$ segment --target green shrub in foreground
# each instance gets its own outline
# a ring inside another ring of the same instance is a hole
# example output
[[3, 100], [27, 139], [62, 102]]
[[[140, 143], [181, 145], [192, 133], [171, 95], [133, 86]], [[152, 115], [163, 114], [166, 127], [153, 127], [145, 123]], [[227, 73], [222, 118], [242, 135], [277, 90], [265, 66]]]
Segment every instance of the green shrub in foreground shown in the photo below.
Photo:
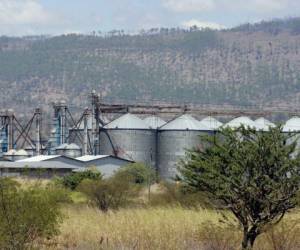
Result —
[[37, 185], [22, 189], [18, 183], [9, 179], [0, 179], [0, 249], [32, 249], [32, 244], [38, 239], [50, 238], [58, 233], [58, 227], [62, 217], [59, 208], [59, 197], [57, 197], [55, 190], [41, 187]]

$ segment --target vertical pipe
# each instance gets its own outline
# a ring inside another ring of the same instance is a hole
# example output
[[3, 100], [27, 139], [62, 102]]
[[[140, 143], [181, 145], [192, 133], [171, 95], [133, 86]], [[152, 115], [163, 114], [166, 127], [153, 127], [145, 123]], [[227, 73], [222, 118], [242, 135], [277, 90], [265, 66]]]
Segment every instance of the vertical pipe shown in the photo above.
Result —
[[13, 112], [12, 110], [8, 110], [8, 151], [12, 149], [13, 149], [14, 145], [13, 144], [13, 121], [14, 119]]
[[40, 109], [36, 109], [36, 155], [40, 155], [41, 151], [40, 136]]
[[83, 155], [87, 155], [88, 153], [88, 115], [89, 117], [88, 109], [86, 109], [84, 113], [84, 133], [83, 148]]

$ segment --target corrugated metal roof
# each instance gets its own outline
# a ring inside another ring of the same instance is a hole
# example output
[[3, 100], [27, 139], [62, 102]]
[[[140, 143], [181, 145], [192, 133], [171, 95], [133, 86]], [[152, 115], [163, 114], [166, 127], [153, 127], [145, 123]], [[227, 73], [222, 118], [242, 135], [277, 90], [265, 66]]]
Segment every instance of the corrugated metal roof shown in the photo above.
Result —
[[216, 130], [220, 128], [220, 127], [224, 124], [213, 117], [209, 116], [205, 118], [200, 121], [201, 124], [203, 124], [211, 130]]
[[209, 128], [203, 124], [202, 124], [196, 119], [190, 115], [187, 115], [185, 114], [169, 122], [160, 128], [160, 130], [209, 130]]
[[63, 157], [60, 155], [38, 155], [40, 156], [36, 156], [25, 159], [19, 160], [16, 162], [36, 162], [45, 161], [56, 158]]
[[78, 157], [75, 159], [83, 162], [87, 162], [100, 159], [108, 157], [111, 157], [108, 155], [83, 155], [85, 156]]
[[244, 116], [240, 117], [239, 117], [232, 120], [224, 125], [223, 125], [224, 127], [237, 128], [241, 126], [242, 125], [244, 125], [246, 127], [256, 128], [256, 126], [255, 122], [248, 117]]
[[105, 126], [104, 127], [104, 128], [109, 129], [149, 129], [147, 123], [138, 117], [132, 114], [130, 114], [128, 113], [118, 118]]
[[268, 120], [262, 117], [260, 118], [256, 120], [255, 119], [256, 129], [259, 130], [264, 131], [268, 131], [270, 127], [275, 127], [276, 125]]
[[166, 122], [162, 119], [160, 117], [154, 116], [150, 116], [144, 119], [144, 121], [148, 124], [149, 128], [154, 129], [156, 129], [166, 124]]
[[300, 118], [298, 117], [293, 117], [287, 121], [283, 127], [283, 132], [295, 132], [300, 131]]

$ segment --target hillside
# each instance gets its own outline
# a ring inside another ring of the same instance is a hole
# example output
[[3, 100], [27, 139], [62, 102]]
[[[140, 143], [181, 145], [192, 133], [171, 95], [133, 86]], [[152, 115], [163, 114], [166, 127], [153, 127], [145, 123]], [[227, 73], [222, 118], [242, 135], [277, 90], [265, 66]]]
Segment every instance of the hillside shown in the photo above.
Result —
[[188, 31], [179, 29], [154, 29], [135, 35], [128, 35], [121, 31], [113, 31], [108, 34], [78, 35], [73, 34], [54, 37], [32, 37], [16, 38], [0, 37], [0, 108], [12, 107], [20, 112], [28, 112], [38, 105], [48, 110], [50, 102], [63, 96], [76, 107], [85, 107], [88, 93], [93, 89], [99, 91], [106, 100], [121, 100], [125, 102], [161, 100], [180, 103], [189, 102], [200, 104], [224, 104], [245, 106], [250, 105], [299, 106], [300, 86], [300, 18], [285, 19], [255, 24], [247, 24], [228, 30], [217, 31], [192, 29]]

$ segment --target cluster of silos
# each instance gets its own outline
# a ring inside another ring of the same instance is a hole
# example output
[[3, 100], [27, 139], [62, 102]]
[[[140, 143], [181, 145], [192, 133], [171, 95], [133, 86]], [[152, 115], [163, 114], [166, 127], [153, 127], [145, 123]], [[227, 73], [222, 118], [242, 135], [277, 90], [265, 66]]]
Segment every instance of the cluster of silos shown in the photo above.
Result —
[[119, 157], [137, 162], [142, 162], [151, 167], [155, 167], [156, 157], [156, 130], [151, 128], [150, 127], [147, 122], [132, 114], [125, 114], [117, 119], [107, 124], [107, 125], [100, 129], [100, 154], [105, 155], [114, 155]]

